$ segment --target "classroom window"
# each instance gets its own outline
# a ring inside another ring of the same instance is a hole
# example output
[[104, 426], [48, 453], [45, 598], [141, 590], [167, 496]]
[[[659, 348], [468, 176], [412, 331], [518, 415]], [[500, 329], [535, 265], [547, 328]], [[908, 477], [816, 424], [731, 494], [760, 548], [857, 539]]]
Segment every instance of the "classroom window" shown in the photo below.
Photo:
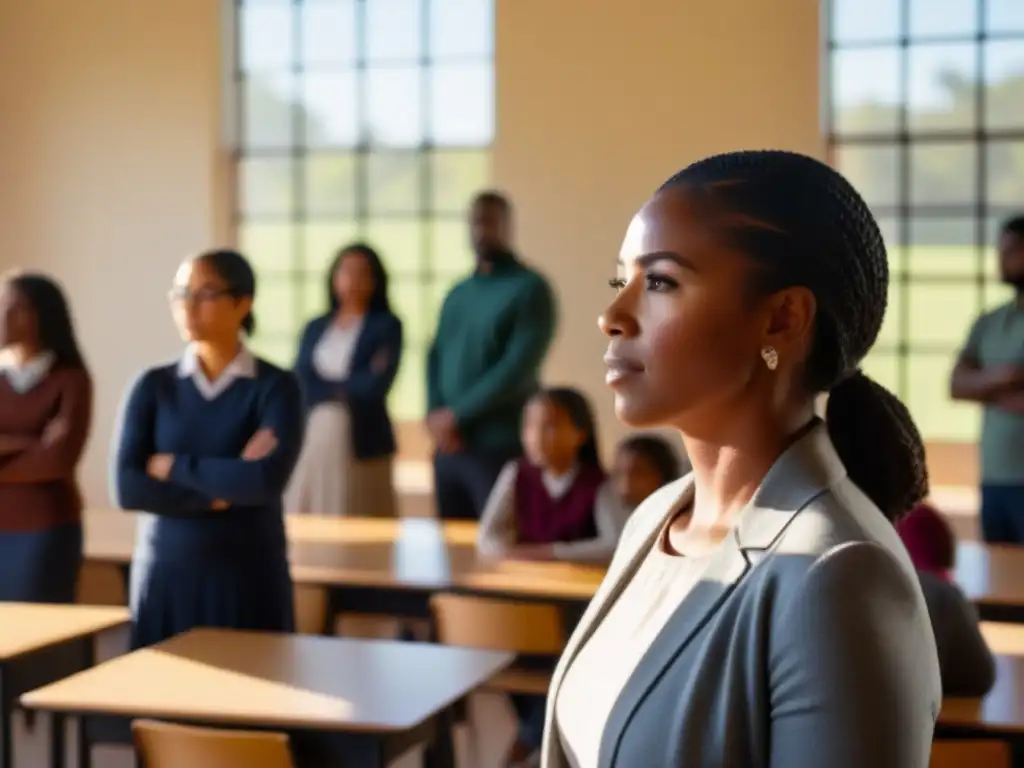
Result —
[[948, 375], [971, 323], [978, 314], [1007, 300], [1010, 292], [999, 282], [993, 245], [1000, 221], [1024, 209], [1024, 3], [1017, 0], [830, 0], [828, 7], [826, 126], [832, 160], [864, 196], [878, 218], [888, 245], [892, 283], [884, 329], [864, 368], [903, 397], [927, 440], [971, 441], [977, 438], [978, 410], [953, 403], [948, 396]]
[[260, 277], [254, 349], [279, 364], [291, 364], [303, 323], [327, 307], [326, 270], [339, 246], [355, 240], [365, 240], [380, 252], [392, 276], [391, 301], [406, 326], [406, 350], [391, 404], [397, 419], [420, 419], [425, 409], [424, 359], [440, 304], [453, 279], [468, 272], [472, 264], [464, 218], [471, 196], [490, 182], [490, 150], [494, 134], [494, 0], [236, 0], [235, 15], [237, 234], [240, 248], [252, 261]]

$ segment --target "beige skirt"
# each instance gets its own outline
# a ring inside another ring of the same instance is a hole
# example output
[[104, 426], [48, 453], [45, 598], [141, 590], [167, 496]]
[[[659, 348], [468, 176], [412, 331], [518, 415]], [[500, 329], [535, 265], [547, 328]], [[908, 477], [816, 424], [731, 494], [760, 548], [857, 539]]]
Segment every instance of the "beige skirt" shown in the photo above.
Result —
[[357, 460], [351, 452], [350, 419], [347, 407], [338, 403], [326, 403], [315, 407], [308, 416], [305, 439], [298, 461], [284, 496], [285, 509], [288, 513], [351, 516], [393, 517], [397, 515], [397, 503], [392, 477], [392, 457], [364, 460]]

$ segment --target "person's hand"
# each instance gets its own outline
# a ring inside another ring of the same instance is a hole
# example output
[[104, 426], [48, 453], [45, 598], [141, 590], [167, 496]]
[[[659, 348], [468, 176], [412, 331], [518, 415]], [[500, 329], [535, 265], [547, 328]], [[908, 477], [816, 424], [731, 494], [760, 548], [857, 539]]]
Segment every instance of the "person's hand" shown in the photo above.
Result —
[[36, 441], [32, 437], [13, 435], [0, 435], [0, 455], [17, 453], [27, 449]]
[[277, 440], [273, 430], [266, 428], [262, 428], [253, 434], [247, 443], [241, 455], [242, 458], [247, 461], [256, 461], [264, 458], [274, 451], [277, 446]]
[[994, 388], [1002, 390], [1004, 389], [1008, 390], [1024, 388], [1024, 367], [1014, 364], [991, 367], [985, 372]]
[[993, 401], [993, 405], [999, 409], [1013, 414], [1024, 415], [1024, 391], [1018, 391], [1005, 394], [998, 397]]
[[47, 424], [42, 433], [41, 438], [42, 443], [47, 446], [55, 444], [60, 440], [65, 437], [68, 431], [68, 423], [63, 417], [58, 417], [53, 419]]
[[547, 543], [542, 544], [538, 543], [516, 544], [507, 551], [506, 556], [510, 560], [533, 561], [549, 561], [554, 559], [554, 545]]
[[370, 363], [371, 371], [376, 375], [380, 375], [386, 371], [390, 360], [389, 354], [387, 350], [381, 350], [376, 353], [373, 356]]
[[211, 504], [211, 509], [220, 511], [228, 509], [230, 506], [229, 502], [221, 499], [215, 499]]
[[175, 458], [173, 454], [160, 453], [150, 457], [147, 463], [147, 474], [152, 477], [159, 480], [164, 481], [168, 480], [170, 474], [174, 463]]
[[461, 442], [456, 417], [453, 411], [449, 408], [442, 408], [431, 412], [427, 417], [427, 427], [438, 450], [443, 453], [451, 453], [460, 450]]

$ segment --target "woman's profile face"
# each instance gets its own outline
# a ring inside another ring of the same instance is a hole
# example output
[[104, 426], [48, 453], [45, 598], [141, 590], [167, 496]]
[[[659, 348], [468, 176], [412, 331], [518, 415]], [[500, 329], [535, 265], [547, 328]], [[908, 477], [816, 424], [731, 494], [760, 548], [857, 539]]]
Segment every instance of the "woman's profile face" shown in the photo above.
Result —
[[0, 289], [0, 347], [5, 347], [21, 344], [36, 344], [38, 340], [38, 318], [34, 308], [22, 291], [8, 281]]
[[251, 308], [251, 298], [233, 296], [222, 277], [202, 259], [188, 259], [179, 267], [170, 295], [173, 316], [183, 340], [199, 342], [231, 338], [240, 332], [242, 320]]
[[750, 296], [751, 263], [746, 257], [728, 247], [716, 233], [714, 219], [683, 190], [665, 190], [656, 194], [633, 218], [622, 245], [618, 262], [617, 293], [598, 323], [609, 339], [607, 383], [615, 394], [616, 413], [623, 422], [632, 427], [686, 426], [686, 431], [698, 430], [744, 396], [762, 362], [760, 355], [764, 329], [768, 323], [765, 311]]
[[344, 254], [333, 275], [332, 284], [336, 297], [343, 303], [355, 301], [364, 304], [368, 302], [375, 288], [375, 281], [368, 260], [362, 254], [353, 251]]

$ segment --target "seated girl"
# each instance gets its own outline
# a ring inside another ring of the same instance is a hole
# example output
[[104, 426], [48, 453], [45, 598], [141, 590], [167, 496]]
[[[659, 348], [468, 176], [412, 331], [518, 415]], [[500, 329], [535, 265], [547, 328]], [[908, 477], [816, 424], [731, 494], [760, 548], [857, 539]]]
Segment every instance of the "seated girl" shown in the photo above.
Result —
[[951, 579], [956, 547], [953, 531], [941, 514], [930, 505], [921, 503], [896, 525], [918, 573], [935, 635], [940, 665], [943, 696], [979, 697], [987, 693], [994, 683], [995, 670], [993, 657], [980, 631], [976, 611]]
[[524, 411], [522, 433], [525, 458], [509, 462], [502, 470], [491, 492], [482, 515], [477, 547], [482, 554], [515, 559], [544, 560], [608, 561], [613, 553], [627, 515], [601, 465], [592, 410], [585, 396], [576, 389], [559, 387], [541, 390], [528, 402]]
[[617, 447], [611, 476], [615, 491], [625, 509], [631, 512], [656, 490], [681, 476], [682, 470], [679, 457], [668, 441], [657, 435], [639, 434], [625, 438]]

